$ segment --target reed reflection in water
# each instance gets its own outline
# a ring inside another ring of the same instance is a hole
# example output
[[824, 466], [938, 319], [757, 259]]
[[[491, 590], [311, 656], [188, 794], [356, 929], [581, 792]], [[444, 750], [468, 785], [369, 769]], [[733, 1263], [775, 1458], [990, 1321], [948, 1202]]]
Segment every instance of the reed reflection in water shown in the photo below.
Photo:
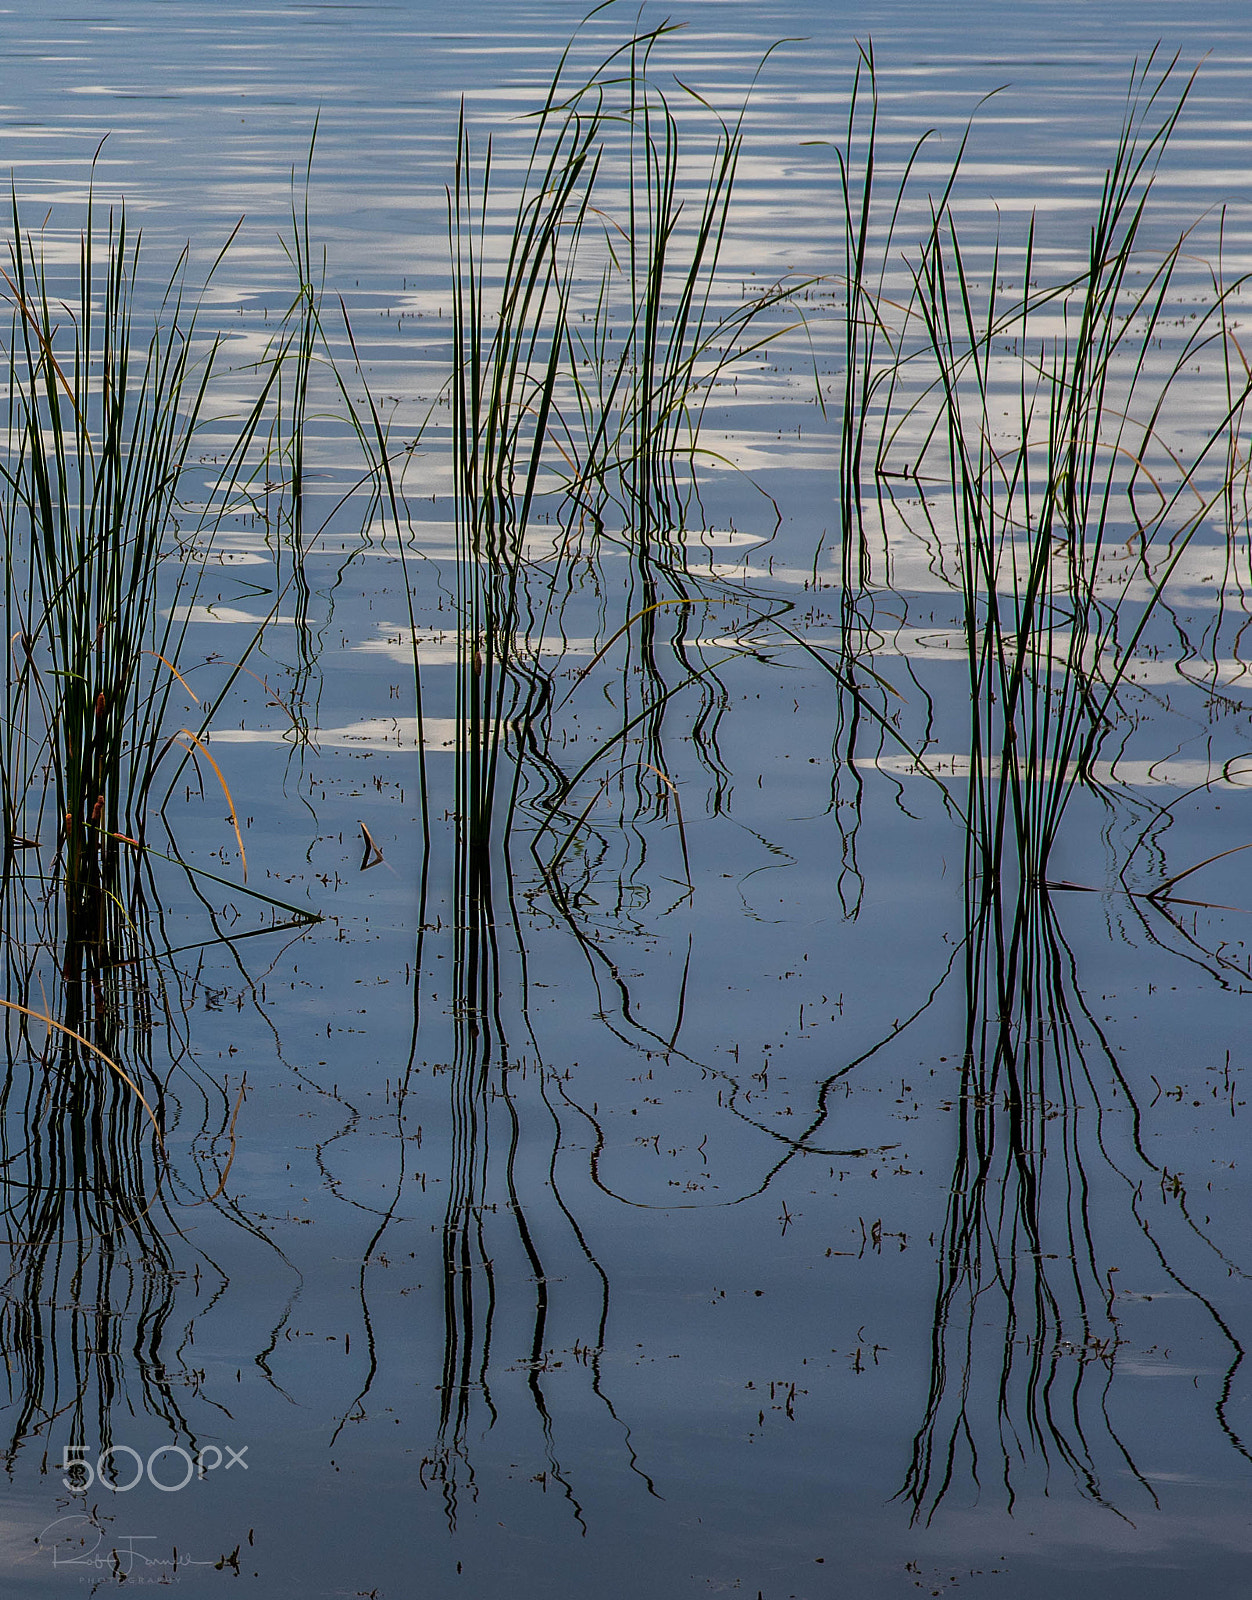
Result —
[[997, 1480], [1010, 1510], [1022, 1484], [1046, 1485], [1054, 1468], [1067, 1470], [1081, 1493], [1121, 1513], [1126, 1499], [1118, 1483], [1128, 1472], [1153, 1503], [1156, 1495], [1122, 1436], [1114, 1392], [1123, 1337], [1118, 1290], [1129, 1287], [1135, 1262], [1161, 1269], [1210, 1321], [1228, 1355], [1212, 1400], [1216, 1425], [1239, 1454], [1249, 1453], [1225, 1412], [1244, 1347], [1220, 1312], [1203, 1263], [1223, 1278], [1235, 1267], [1190, 1216], [1185, 1189], [1146, 1154], [1136, 1093], [1079, 986], [1078, 969], [1047, 888], [1006, 893], [997, 885], [971, 897], [964, 970], [967, 1022], [956, 1115], [957, 1149], [941, 1243], [932, 1335], [930, 1390], [902, 1493], [918, 1519], [930, 1520], [946, 1496]]

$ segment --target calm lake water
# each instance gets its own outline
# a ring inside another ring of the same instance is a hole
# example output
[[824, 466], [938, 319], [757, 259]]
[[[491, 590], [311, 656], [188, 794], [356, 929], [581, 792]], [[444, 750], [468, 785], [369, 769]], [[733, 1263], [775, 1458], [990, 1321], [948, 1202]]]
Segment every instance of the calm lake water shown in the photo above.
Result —
[[[541, 496], [526, 549], [561, 592], [530, 603], [523, 654], [550, 687], [543, 748], [524, 756], [515, 824], [471, 917], [457, 885], [458, 575], [446, 393], [452, 335], [446, 212], [462, 100], [477, 151], [494, 135], [502, 186], [518, 180], [521, 115], [537, 106], [581, 9], [570, 5], [52, 3], [4, 12], [0, 156], [53, 261], [74, 262], [95, 149], [97, 199], [125, 199], [155, 285], [187, 241], [200, 272], [244, 219], [205, 301], [240, 395], [294, 291], [285, 247], [315, 130], [308, 227], [326, 262], [325, 321], [352, 399], [365, 393], [342, 331], [341, 294], [365, 377], [403, 456], [405, 563], [324, 369], [310, 401], [303, 566], [255, 510], [227, 517], [205, 557], [178, 669], [213, 715], [208, 745], [230, 788], [256, 897], [212, 771], [183, 769], [160, 847], [211, 878], [152, 860], [154, 1025], [137, 1064], [167, 1086], [167, 1172], [131, 1198], [144, 1230], [63, 1222], [76, 1243], [33, 1233], [29, 1055], [12, 1046], [7, 1118], [3, 1593], [58, 1595], [155, 1583], [279, 1596], [844, 1598], [1246, 1595], [1252, 1542], [1252, 1299], [1247, 1124], [1252, 854], [1223, 855], [1153, 902], [1147, 892], [1250, 840], [1252, 681], [1241, 651], [1252, 573], [1248, 525], [1208, 505], [1133, 656], [1095, 791], [1075, 790], [1047, 874], [1055, 885], [1017, 968], [968, 919], [969, 682], [944, 445], [867, 520], [868, 578], [845, 593], [839, 551], [843, 226], [834, 146], [844, 135], [858, 39], [874, 38], [887, 168], [932, 127], [899, 250], [925, 235], [926, 201], [974, 117], [953, 201], [972, 278], [1020, 275], [1032, 212], [1039, 282], [1079, 272], [1137, 56], [1200, 70], [1144, 219], [1143, 259], [1152, 263], [1189, 227], [1154, 359], [1171, 360], [1214, 288], [1252, 268], [1252, 53], [1242, 4], [826, 4], [685, 0], [655, 65], [734, 113], [775, 41], [752, 95], [717, 305], [786, 277], [806, 317], [716, 389], [696, 489], [663, 506], [648, 558], [621, 510], [567, 567], [560, 496]], [[1226, 371], [1213, 346], [1188, 361], [1160, 432], [1179, 463], [1221, 422]], [[630, 7], [591, 23], [575, 58], [589, 67], [631, 31]], [[1130, 519], [1103, 580], [1144, 604]], [[850, 604], [872, 708], [856, 727], [844, 649]], [[410, 637], [422, 660], [429, 826], [424, 836]], [[710, 124], [689, 102], [694, 171]], [[906, 427], [892, 461], [908, 466], [922, 446]], [[78, 1457], [96, 1478], [80, 1491], [62, 1467]], [[201, 493], [227, 418], [206, 437]], [[908, 295], [899, 253], [885, 293]], [[545, 803], [569, 779], [558, 827]]]

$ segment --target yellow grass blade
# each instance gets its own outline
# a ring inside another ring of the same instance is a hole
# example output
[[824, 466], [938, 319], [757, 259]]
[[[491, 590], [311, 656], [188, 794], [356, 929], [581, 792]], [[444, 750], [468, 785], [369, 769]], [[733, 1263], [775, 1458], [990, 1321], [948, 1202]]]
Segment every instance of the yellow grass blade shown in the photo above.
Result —
[[198, 705], [200, 701], [176, 667], [165, 657], [158, 652], [150, 650], [144, 653], [152, 655], [162, 663], [183, 686], [194, 702]]
[[246, 857], [236, 811], [230, 792], [220, 768], [208, 750], [201, 738], [189, 729], [185, 728], [179, 732], [190, 739], [206, 758], [217, 776], [228, 804], [231, 819], [241, 856], [242, 874], [245, 884], [247, 879], [247, 868]]
[[9, 1000], [0, 998], [0, 1005], [43, 1023], [50, 1029], [55, 1029], [79, 1043], [98, 1057], [127, 1085], [139, 1100], [150, 1119], [159, 1141], [164, 1149], [163, 1139], [158, 1121], [151, 1107], [136, 1083], [120, 1066], [88, 1039], [46, 1014]]

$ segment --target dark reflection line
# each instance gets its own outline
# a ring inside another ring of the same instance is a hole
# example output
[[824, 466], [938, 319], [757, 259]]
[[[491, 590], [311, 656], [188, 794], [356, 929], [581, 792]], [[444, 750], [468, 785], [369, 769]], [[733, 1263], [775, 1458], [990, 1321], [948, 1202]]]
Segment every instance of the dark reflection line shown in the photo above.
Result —
[[610, 1286], [607, 1273], [587, 1242], [581, 1226], [565, 1201], [559, 1185], [556, 1171], [557, 1155], [563, 1141], [563, 1130], [558, 1112], [551, 1102], [548, 1091], [549, 1078], [546, 1074], [541, 1077], [541, 1093], [554, 1123], [554, 1133], [548, 1170], [549, 1186], [587, 1261], [599, 1279], [601, 1285], [600, 1312], [595, 1343], [586, 1353], [585, 1358], [592, 1371], [592, 1389], [622, 1431], [629, 1458], [630, 1469], [643, 1480], [650, 1494], [660, 1499], [653, 1479], [641, 1466], [633, 1445], [630, 1426], [619, 1416], [611, 1399], [602, 1389], [601, 1358], [606, 1347], [610, 1302]]
[[[172, 1032], [188, 1001], [174, 1002], [167, 986], [182, 982], [155, 936], [137, 873], [128, 880], [115, 863], [102, 879], [101, 915], [89, 937], [74, 937], [60, 918], [61, 895], [55, 883], [41, 905], [22, 896], [22, 879], [12, 879], [3, 905], [7, 996], [26, 1006], [32, 995], [53, 1023], [40, 1047], [28, 1019], [5, 1012], [6, 1069], [0, 1099], [0, 1192], [9, 1221], [10, 1262], [0, 1310], [0, 1339], [7, 1351], [12, 1417], [4, 1457], [11, 1471], [22, 1445], [67, 1417], [71, 1443], [94, 1441], [107, 1449], [118, 1404], [137, 1409], [122, 1380], [128, 1368], [140, 1376], [143, 1409], [195, 1448], [197, 1430], [178, 1390], [229, 1417], [230, 1409], [207, 1393], [189, 1356], [193, 1325], [222, 1300], [230, 1279], [207, 1251], [194, 1250], [198, 1308], [179, 1326], [179, 1287], [189, 1275], [177, 1252], [189, 1243], [179, 1218], [186, 1178], [173, 1164], [165, 1146], [181, 1115], [174, 1074], [195, 1085], [203, 1104], [201, 1131], [190, 1142], [199, 1173], [200, 1200], [274, 1250], [278, 1249], [223, 1191], [220, 1172], [209, 1182], [218, 1141], [234, 1139], [232, 1106], [219, 1087], [194, 1072], [186, 1043]], [[134, 1091], [84, 1049], [66, 1028], [126, 1067], [158, 1119], [155, 1127]], [[153, 1026], [163, 1021], [168, 1032], [169, 1068], [159, 1074], [152, 1055]], [[198, 1295], [203, 1267], [216, 1279], [207, 1298]], [[122, 1342], [127, 1323], [133, 1328], [128, 1356]]]
[[[1104, 1486], [1093, 1423], [1155, 1505], [1158, 1499], [1110, 1417], [1108, 1402], [1123, 1341], [1111, 1274], [1102, 1265], [1104, 1226], [1093, 1214], [1094, 1185], [1082, 1133], [1088, 1122], [1101, 1161], [1127, 1186], [1130, 1212], [1163, 1270], [1207, 1313], [1230, 1348], [1231, 1360], [1214, 1410], [1220, 1429], [1241, 1455], [1250, 1454], [1225, 1414], [1233, 1379], [1244, 1359], [1242, 1343], [1208, 1296], [1180, 1272], [1141, 1205], [1146, 1179], [1166, 1177], [1143, 1149], [1141, 1108], [1108, 1040], [1080, 992], [1075, 956], [1065, 941], [1045, 889], [1007, 890], [997, 883], [972, 895], [965, 968], [967, 1022], [958, 1107], [958, 1143], [943, 1234], [932, 1332], [930, 1393], [900, 1496], [911, 1504], [915, 1521], [930, 1522], [954, 1484], [961, 1460], [976, 1485], [988, 1422], [1007, 1507], [1016, 1502], [1015, 1466], [1025, 1471], [1033, 1454], [1045, 1470], [1054, 1453], [1088, 1497], [1124, 1517]], [[1127, 1126], [1129, 1149], [1144, 1175], [1133, 1177], [1109, 1148], [1104, 1127], [1113, 1108], [1089, 1064], [1081, 1028], [1089, 1028]], [[983, 1374], [994, 1383], [995, 1406], [986, 1407], [975, 1388]], [[1001, 1342], [977, 1331], [993, 1320], [997, 1305], [1004, 1324]], [[1183, 1209], [1184, 1225], [1216, 1250]], [[1096, 1397], [1087, 1398], [1097, 1368], [1104, 1369]], [[1059, 1183], [1044, 1180], [1059, 1165]]]
[[[599, 1315], [594, 1343], [583, 1347], [582, 1357], [592, 1372], [592, 1390], [622, 1433], [631, 1472], [642, 1480], [649, 1494], [659, 1498], [652, 1476], [640, 1465], [628, 1424], [621, 1418], [603, 1386], [602, 1358], [607, 1342], [611, 1292], [608, 1274], [590, 1245], [582, 1227], [565, 1198], [557, 1170], [559, 1153], [565, 1138], [560, 1116], [550, 1097], [550, 1085], [554, 1080], [563, 1094], [562, 1077], [546, 1068], [531, 1012], [530, 999], [529, 956], [524, 936], [515, 875], [510, 871], [507, 882], [509, 911], [520, 969], [520, 1008], [537, 1064], [539, 1093], [553, 1123], [553, 1134], [548, 1146], [547, 1187], [576, 1241], [583, 1256], [599, 1282]], [[675, 1040], [681, 1024], [681, 1010], [674, 1031]], [[539, 1346], [532, 1353], [537, 1360], [543, 1353]], [[510, 1099], [510, 1112], [517, 1115]], [[687, 973], [684, 967], [684, 992]]]
[[[895, 1040], [929, 1009], [949, 976], [960, 947], [956, 948], [949, 960], [948, 968], [919, 1006], [861, 1054], [817, 1084], [817, 1107], [808, 1127], [799, 1136], [789, 1136], [747, 1115], [730, 1101], [726, 1106], [737, 1118], [759, 1132], [788, 1147], [786, 1153], [766, 1171], [754, 1187], [743, 1190], [729, 1200], [710, 1202], [648, 1202], [630, 1198], [605, 1183], [598, 1168], [607, 1139], [599, 1118], [571, 1097], [560, 1080], [557, 1087], [566, 1103], [589, 1123], [596, 1137], [589, 1161], [589, 1174], [594, 1185], [617, 1202], [642, 1210], [707, 1210], [739, 1205], [766, 1192], [780, 1172], [797, 1156], [813, 1155], [858, 1158], [892, 1149], [897, 1146], [838, 1148], [810, 1144], [811, 1137], [824, 1125], [831, 1112], [830, 1099], [836, 1085]], [[738, 1079], [724, 1069], [707, 1065], [700, 1067], [710, 1078], [719, 1078], [731, 1085], [733, 1096], [742, 1091]], [[702, 1065], [689, 1057], [684, 1057], [695, 1065]]]

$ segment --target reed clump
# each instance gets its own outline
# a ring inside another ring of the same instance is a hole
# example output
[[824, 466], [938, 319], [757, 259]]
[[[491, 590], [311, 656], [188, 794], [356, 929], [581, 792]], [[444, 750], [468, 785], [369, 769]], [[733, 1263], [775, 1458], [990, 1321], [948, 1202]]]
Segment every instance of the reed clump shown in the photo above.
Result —
[[261, 395], [243, 418], [199, 512], [186, 515], [181, 497], [191, 449], [205, 416], [220, 341], [200, 334], [198, 302], [188, 287], [186, 251], [156, 295], [150, 323], [140, 311], [140, 244], [122, 207], [102, 221], [92, 204], [78, 244], [77, 272], [64, 272], [48, 259], [46, 240], [24, 228], [14, 199], [5, 292], [11, 307], [3, 407], [6, 445], [0, 465], [0, 530], [5, 558], [6, 718], [0, 755], [0, 807], [6, 884], [28, 852], [54, 852], [68, 907], [69, 944], [96, 938], [121, 852], [142, 847], [146, 825], [144, 804], [160, 762], [171, 748], [170, 696], [189, 691], [178, 670], [189, 605], [196, 591], [204, 542], [222, 516], [256, 438], [274, 372], [262, 379]]
[[[1233, 524], [1233, 498], [1246, 472], [1235, 439], [1252, 387], [1230, 324], [1229, 301], [1241, 286], [1213, 273], [1213, 295], [1180, 336], [1169, 332], [1186, 237], [1155, 253], [1143, 241], [1154, 178], [1194, 81], [1176, 88], [1176, 64], [1149, 60], [1135, 70], [1116, 147], [1090, 227], [1083, 271], [1059, 285], [1039, 285], [1041, 248], [1031, 223], [1018, 288], [1004, 291], [999, 246], [979, 285], [951, 213], [937, 219], [915, 267], [916, 307], [926, 326], [938, 405], [929, 418], [946, 461], [955, 562], [970, 702], [964, 952], [967, 1021], [961, 1070], [955, 1165], [939, 1263], [929, 1399], [902, 1494], [928, 1522], [963, 1470], [976, 1481], [990, 1463], [1011, 1505], [1028, 1460], [1069, 1469], [1082, 1494], [1112, 1507], [1115, 1484], [1129, 1475], [1154, 1502], [1156, 1492], [1119, 1435], [1106, 1401], [1123, 1339], [1097, 1209], [1090, 1204], [1101, 1166], [1123, 1194], [1153, 1257], [1212, 1317], [1229, 1359], [1216, 1422], [1238, 1452], [1248, 1451], [1226, 1415], [1226, 1398], [1243, 1350], [1203, 1292], [1188, 1282], [1161, 1222], [1149, 1224], [1141, 1196], [1169, 1178], [1146, 1154], [1134, 1088], [1083, 993], [1053, 902], [1049, 877], [1067, 809], [1084, 788], [1112, 802], [1096, 771], [1097, 755], [1122, 720], [1126, 676], [1191, 542], [1222, 507]], [[1172, 434], [1183, 380], [1206, 357], [1221, 364], [1225, 382], [1215, 412], [1186, 451]], [[1115, 1155], [1101, 1120], [1113, 1104], [1128, 1121], [1123, 1151]], [[1202, 1235], [1173, 1179], [1181, 1226]]]
[[[638, 710], [645, 755], [665, 783], [663, 751], [649, 728], [673, 693], [654, 660], [654, 634], [668, 615], [684, 682], [700, 683], [703, 675], [684, 655], [685, 609], [694, 602], [681, 543], [684, 513], [709, 397], [728, 368], [785, 331], [797, 285], [777, 284], [746, 300], [725, 295], [718, 270], [742, 144], [742, 115], [721, 119], [691, 90], [664, 87], [654, 56], [673, 28], [666, 25], [630, 38], [582, 76], [563, 55], [533, 122], [520, 183], [498, 196], [492, 141], [477, 165], [463, 116], [449, 205], [454, 331], [452, 405], [461, 655], [458, 679], [460, 868], [466, 883], [489, 862], [493, 826], [510, 827], [524, 784], [522, 761], [513, 763], [500, 796], [507, 730], [538, 758], [549, 810], [572, 786], [546, 759], [542, 720], [553, 705], [550, 681], [528, 658], [524, 641], [558, 621], [576, 562], [593, 559], [610, 517], [625, 524], [613, 537], [630, 558], [620, 610], [627, 650], [637, 650], [647, 704]], [[673, 96], [706, 118], [706, 145], [692, 161]], [[540, 505], [547, 520], [542, 541], [533, 526]]]
[[[4, 1055], [0, 1071], [0, 1202], [11, 1244], [0, 1280], [0, 1328], [14, 1357], [10, 1374], [16, 1420], [0, 1452], [11, 1462], [25, 1438], [65, 1417], [72, 1438], [110, 1441], [113, 1410], [148, 1411], [191, 1438], [180, 1385], [175, 1298], [182, 1238], [173, 1210], [172, 1127], [200, 1102], [202, 1135], [222, 1134], [231, 1117], [228, 1093], [196, 1068], [184, 1021], [188, 1001], [164, 934], [164, 899], [153, 864], [179, 860], [147, 841], [165, 798], [154, 784], [190, 755], [216, 772], [205, 738], [209, 714], [184, 677], [186, 632], [215, 530], [242, 509], [267, 465], [282, 459], [285, 500], [298, 495], [313, 293], [307, 251], [299, 259], [301, 309], [268, 348], [241, 411], [216, 401], [223, 341], [202, 326], [202, 297], [231, 241], [196, 287], [185, 250], [167, 275], [151, 281], [124, 206], [104, 213], [91, 198], [76, 242], [25, 227], [15, 196], [0, 295], [10, 307], [1, 383], [0, 525], [5, 573], [4, 721], [0, 733], [0, 929]], [[140, 1326], [147, 1355], [136, 1386], [130, 1378], [126, 1342]], [[217, 1203], [222, 1187], [197, 1171], [188, 1185], [202, 1204]]]
[[1151, 58], [1134, 73], [1120, 136], [1089, 231], [1086, 267], [1079, 276], [1055, 287], [1036, 287], [1038, 241], [1033, 222], [1026, 238], [1020, 291], [1004, 295], [998, 245], [981, 289], [971, 275], [955, 220], [938, 218], [916, 268], [917, 306], [927, 331], [938, 399], [936, 439], [946, 458], [971, 703], [968, 813], [971, 873], [989, 882], [1007, 870], [1027, 884], [1042, 885], [1068, 803], [1078, 786], [1093, 784], [1096, 755], [1118, 718], [1119, 694], [1129, 665], [1192, 538], [1230, 494], [1219, 457], [1249, 394], [1247, 381], [1229, 385], [1228, 406], [1185, 456], [1169, 438], [1168, 406], [1182, 376], [1210, 346], [1228, 353], [1228, 301], [1240, 285], [1224, 285], [1179, 341], [1165, 336], [1174, 282], [1186, 239], [1153, 256], [1140, 243], [1156, 170], [1184, 107], [1190, 83], [1173, 95], [1174, 63], [1160, 69]]
[[[680, 650], [694, 588], [688, 584], [682, 530], [708, 397], [728, 364], [776, 334], [792, 290], [777, 285], [747, 302], [725, 295], [718, 268], [741, 146], [741, 119], [717, 119], [694, 94], [662, 84], [655, 60], [669, 26], [635, 35], [583, 73], [566, 52], [521, 140], [520, 177], [501, 178], [497, 139], [479, 152], [463, 115], [449, 200], [453, 328], [451, 403], [457, 554], [458, 659], [456, 667], [452, 997], [457, 1041], [450, 1079], [452, 1168], [444, 1226], [445, 1354], [438, 1447], [425, 1465], [455, 1512], [458, 1479], [469, 1475], [466, 1440], [474, 1404], [494, 1414], [489, 1360], [495, 1299], [486, 1193], [507, 1193], [508, 1226], [537, 1286], [528, 1385], [545, 1429], [548, 1471], [574, 1501], [549, 1441], [541, 1376], [550, 1308], [542, 1245], [515, 1168], [525, 1103], [508, 1032], [519, 1008], [528, 1051], [543, 1056], [527, 1017], [527, 942], [510, 852], [522, 802], [532, 800], [539, 820], [529, 839], [556, 915], [584, 937], [558, 869], [609, 780], [592, 791], [592, 805], [569, 798], [586, 775], [636, 776], [652, 807], [673, 803], [686, 856], [677, 789], [663, 773], [659, 720], [675, 692], [653, 656], [653, 636], [673, 617], [680, 687], [700, 681]], [[629, 700], [604, 743], [573, 774], [562, 770], [552, 728], [563, 704], [541, 642], [561, 630], [580, 565], [604, 593], [603, 644], [573, 687], [617, 645], [643, 670], [622, 673]], [[680, 97], [708, 136], [694, 158], [676, 103]], [[541, 1066], [539, 1126], [558, 1125]], [[558, 1194], [583, 1256], [604, 1277]], [[376, 457], [385, 455], [381, 430], [374, 427]]]

